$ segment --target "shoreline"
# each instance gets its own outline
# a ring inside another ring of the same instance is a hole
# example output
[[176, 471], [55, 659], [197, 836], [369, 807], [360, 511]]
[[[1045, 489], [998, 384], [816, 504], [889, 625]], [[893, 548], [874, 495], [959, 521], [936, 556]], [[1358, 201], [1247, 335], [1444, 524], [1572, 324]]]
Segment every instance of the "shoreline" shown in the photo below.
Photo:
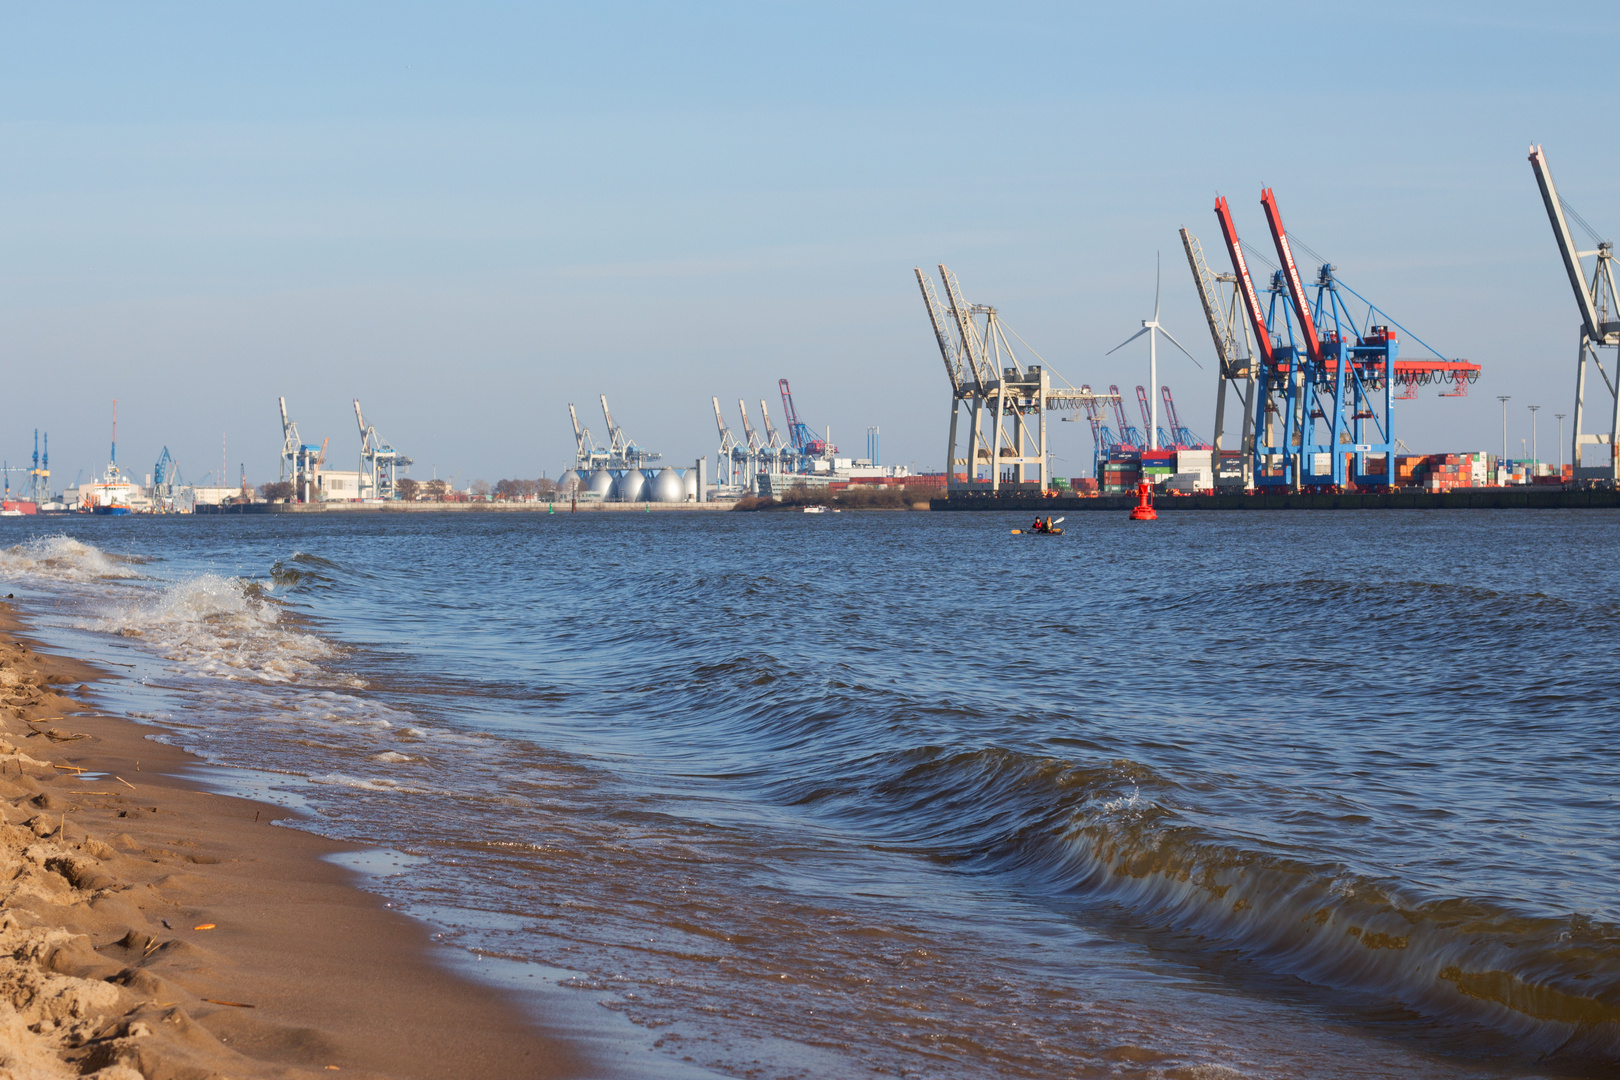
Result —
[[298, 818], [284, 807], [211, 792], [188, 774], [200, 761], [178, 747], [149, 739], [156, 728], [100, 714], [83, 701], [95, 681], [113, 677], [88, 663], [41, 650], [11, 604], [0, 604], [0, 1075], [49, 1078], [91, 1075], [110, 1080], [328, 1076], [549, 1078], [592, 1074], [575, 1041], [552, 1033], [497, 990], [455, 975], [435, 956], [429, 928], [354, 884], [357, 875], [329, 858], [356, 848], [273, 822]]

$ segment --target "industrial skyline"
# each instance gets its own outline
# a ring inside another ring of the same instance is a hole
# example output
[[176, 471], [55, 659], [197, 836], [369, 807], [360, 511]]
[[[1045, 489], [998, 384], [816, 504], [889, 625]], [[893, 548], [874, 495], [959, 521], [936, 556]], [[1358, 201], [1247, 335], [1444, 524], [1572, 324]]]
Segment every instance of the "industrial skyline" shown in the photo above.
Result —
[[[889, 461], [942, 468], [937, 350], [917, 328], [914, 267], [943, 262], [963, 274], [1070, 381], [1130, 389], [1147, 379], [1141, 357], [1103, 354], [1139, 325], [1157, 251], [1166, 257], [1162, 314], [1207, 370], [1161, 351], [1159, 382], [1174, 386], [1182, 421], [1208, 434], [1215, 408], [1214, 350], [1194, 331], [1204, 314], [1188, 274], [1173, 271], [1183, 225], [1212, 243], [1208, 204], [1224, 193], [1254, 233], [1259, 188], [1286, 192], [1290, 228], [1425, 338], [1485, 368], [1474, 397], [1401, 403], [1401, 435], [1414, 449], [1485, 449], [1500, 441], [1498, 395], [1509, 395], [1510, 441], [1531, 436], [1531, 406], [1570, 411], [1576, 310], [1524, 154], [1531, 142], [1547, 146], [1563, 193], [1598, 230], [1620, 230], [1620, 186], [1611, 152], [1584, 136], [1606, 117], [1562, 57], [1575, 27], [1589, 49], [1616, 43], [1617, 15], [1599, 6], [1522, 20], [1507, 6], [1374, 9], [1350, 28], [1327, 12], [1225, 12], [1187, 6], [1104, 12], [1032, 5], [991, 16], [945, 3], [919, 21], [909, 9], [713, 7], [679, 16], [651, 7], [591, 13], [488, 5], [469, 15], [418, 9], [378, 22], [359, 9], [322, 13], [293, 5], [275, 17], [201, 7], [152, 15], [111, 9], [90, 29], [66, 11], [16, 13], [0, 67], [0, 130], [11, 166], [0, 177], [1, 348], [15, 409], [1, 449], [12, 464], [27, 459], [34, 427], [53, 434], [53, 482], [105, 467], [108, 404], [121, 400], [121, 459], [145, 473], [166, 447], [190, 478], [215, 470], [224, 433], [230, 473], [273, 480], [280, 441], [266, 402], [287, 395], [308, 437], [355, 444], [355, 397], [413, 454], [413, 476], [556, 475], [573, 457], [564, 405], [608, 393], [646, 441], [681, 462], [715, 450], [711, 396], [757, 395], [785, 374], [837, 437], [882, 425]], [[1358, 58], [1366, 77], [1335, 84], [1330, 135], [1315, 96], [1214, 91], [1236, 56], [1301, 55], [1328, 41]], [[1085, 424], [1053, 432], [1054, 472], [1079, 474], [1092, 449]], [[1004, 152], [939, 163], [953, 130], [991, 130]], [[1234, 136], [1234, 113], [1279, 135], [1262, 143]]]

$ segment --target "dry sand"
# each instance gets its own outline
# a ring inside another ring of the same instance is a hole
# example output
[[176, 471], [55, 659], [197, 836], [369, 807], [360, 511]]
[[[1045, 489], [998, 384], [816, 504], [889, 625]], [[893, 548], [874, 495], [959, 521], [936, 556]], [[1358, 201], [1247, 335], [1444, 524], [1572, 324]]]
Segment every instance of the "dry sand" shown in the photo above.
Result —
[[109, 1080], [332, 1076], [530, 1078], [577, 1075], [584, 1070], [568, 1043], [544, 1034], [494, 991], [456, 979], [433, 961], [427, 929], [350, 884], [347, 872], [321, 859], [342, 847], [297, 829], [271, 827], [286, 809], [209, 793], [185, 782], [188, 754], [145, 738], [152, 731], [124, 720], [88, 715], [71, 693], [104, 674], [77, 661], [40, 653], [23, 637], [9, 607], [0, 607], [0, 1080], [93, 1076]]

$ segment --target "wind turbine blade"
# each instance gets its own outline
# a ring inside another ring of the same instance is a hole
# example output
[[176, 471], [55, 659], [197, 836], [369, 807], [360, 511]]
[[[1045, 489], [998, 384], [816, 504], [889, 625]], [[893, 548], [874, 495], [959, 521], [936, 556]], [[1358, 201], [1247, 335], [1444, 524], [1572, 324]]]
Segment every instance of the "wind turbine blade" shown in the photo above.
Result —
[[1159, 329], [1171, 342], [1194, 362], [1194, 364], [1202, 370], [1202, 366], [1190, 352], [1184, 348], [1178, 340], [1166, 329], [1160, 327]]
[[1161, 264], [1160, 257], [1160, 253], [1156, 251], [1156, 274], [1155, 305], [1153, 321], [1157, 322], [1159, 317], [1160, 309]]
[[1150, 327], [1145, 327], [1114, 348], [1108, 351], [1105, 355], [1109, 355], [1135, 340], [1150, 331]]

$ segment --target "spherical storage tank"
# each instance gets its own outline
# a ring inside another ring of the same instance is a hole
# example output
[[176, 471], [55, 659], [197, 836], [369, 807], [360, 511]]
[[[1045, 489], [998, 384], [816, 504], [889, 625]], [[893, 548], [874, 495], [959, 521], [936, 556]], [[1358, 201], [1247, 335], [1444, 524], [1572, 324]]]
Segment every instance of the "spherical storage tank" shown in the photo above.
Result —
[[641, 501], [646, 496], [648, 487], [645, 475], [638, 469], [632, 469], [620, 477], [615, 483], [612, 497], [623, 502]]
[[614, 479], [606, 470], [598, 469], [590, 475], [587, 486], [589, 492], [603, 499], [610, 499], [614, 486]]
[[698, 497], [698, 471], [694, 468], [688, 468], [682, 476], [684, 500], [696, 502]]
[[665, 467], [657, 475], [652, 485], [651, 500], [663, 503], [677, 503], [685, 500], [685, 487], [681, 478], [673, 468]]
[[561, 475], [557, 482], [558, 493], [567, 494], [576, 489], [583, 490], [585, 486], [578, 472], [571, 468]]

